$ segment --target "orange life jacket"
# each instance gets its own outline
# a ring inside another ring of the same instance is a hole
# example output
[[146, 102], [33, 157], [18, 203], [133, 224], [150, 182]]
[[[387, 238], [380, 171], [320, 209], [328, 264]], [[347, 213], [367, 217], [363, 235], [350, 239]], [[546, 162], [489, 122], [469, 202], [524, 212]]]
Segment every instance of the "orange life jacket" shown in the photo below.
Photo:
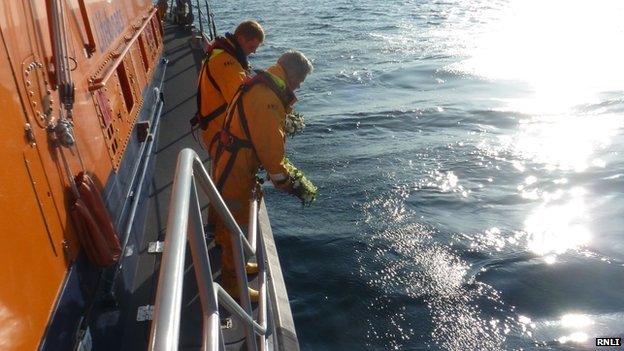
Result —
[[294, 93], [287, 89], [281, 89], [271, 77], [269, 73], [263, 70], [255, 70], [255, 76], [251, 77], [241, 85], [239, 92], [232, 103], [236, 105], [236, 109], [238, 112], [238, 117], [242, 126], [246, 139], [241, 139], [229, 132], [230, 126], [234, 116], [234, 108], [231, 109], [225, 123], [222, 131], [215, 136], [211, 143], [210, 149], [213, 143], [218, 142], [215, 165], [224, 151], [227, 150], [231, 155], [223, 171], [216, 184], [218, 189], [221, 190], [235, 162], [238, 151], [242, 148], [250, 148], [257, 154], [252, 140], [243, 106], [243, 95], [247, 92], [256, 84], [262, 84], [268, 87], [278, 98], [283, 105], [285, 109], [291, 104], [295, 97]]
[[[249, 70], [249, 64], [247, 58], [235, 37], [231, 33], [226, 33], [225, 37], [217, 37], [214, 42], [209, 48], [206, 54], [206, 58], [203, 63], [202, 68], [200, 71], [200, 77], [205, 74], [215, 89], [221, 93], [221, 90], [210, 72], [208, 68], [208, 64], [214, 50], [219, 49], [223, 50], [236, 59], [245, 70]], [[201, 90], [201, 84], [198, 84], [198, 89], [196, 97], [197, 105], [197, 110], [195, 114], [190, 120], [191, 127], [194, 128], [198, 126], [205, 131], [209, 123], [223, 113], [227, 108], [227, 102], [219, 106], [214, 110], [206, 115], [201, 115], [201, 99], [202, 95]]]

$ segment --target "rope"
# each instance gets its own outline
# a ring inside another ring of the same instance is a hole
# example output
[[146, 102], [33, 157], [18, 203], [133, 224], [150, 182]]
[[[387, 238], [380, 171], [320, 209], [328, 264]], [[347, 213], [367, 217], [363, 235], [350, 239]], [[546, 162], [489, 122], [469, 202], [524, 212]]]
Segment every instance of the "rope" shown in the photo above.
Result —
[[78, 155], [79, 162], [83, 171], [86, 171], [86, 168], [78, 146], [77, 143], [78, 138], [77, 140], [74, 135], [75, 144], [74, 142], [74, 147], [76, 151], [77, 157]]
[[59, 146], [59, 151], [65, 171], [68, 177], [68, 179], [72, 192], [76, 199], [80, 199], [80, 194], [77, 188], [75, 181], [75, 179], [64, 153], [62, 145], [61, 146], [57, 139], [57, 146]]
[[[59, 118], [56, 124], [49, 127], [54, 133], [56, 143], [60, 148], [61, 156], [74, 195], [79, 198], [74, 178], [62, 148], [65, 147], [71, 150], [75, 147], [75, 152], [78, 157], [82, 171], [86, 171], [85, 164], [79, 149], [76, 143], [76, 138], [73, 131], [72, 112], [75, 95], [75, 90], [73, 81], [71, 75], [71, 69], [68, 61], [72, 59], [75, 64], [75, 59], [69, 57], [69, 53], [70, 45], [65, 30], [67, 26], [65, 6], [67, 0], [53, 0], [53, 11], [54, 55], [56, 75], [56, 84], [58, 88], [60, 97], [60, 103]], [[75, 47], [72, 45], [73, 56], [75, 56]]]

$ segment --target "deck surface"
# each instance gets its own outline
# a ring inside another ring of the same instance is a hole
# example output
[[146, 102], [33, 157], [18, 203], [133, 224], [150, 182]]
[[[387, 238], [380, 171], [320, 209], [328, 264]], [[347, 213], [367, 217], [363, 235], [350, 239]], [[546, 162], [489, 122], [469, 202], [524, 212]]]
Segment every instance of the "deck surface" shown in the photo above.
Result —
[[[200, 52], [192, 49], [190, 42], [192, 32], [176, 26], [164, 25], [164, 48], [163, 57], [169, 60], [163, 87], [164, 101], [155, 151], [155, 168], [152, 179], [148, 180], [149, 188], [149, 197], [147, 203], [148, 212], [145, 224], [144, 242], [140, 245], [138, 269], [133, 287], [135, 307], [153, 304], [156, 293], [157, 278], [159, 255], [146, 253], [150, 241], [164, 240], [169, 202], [178, 153], [183, 149], [189, 147], [195, 149], [202, 158], [207, 157], [200, 145], [191, 135], [189, 120], [196, 111], [196, 91], [197, 73], [201, 64], [202, 57]], [[127, 321], [123, 350], [143, 350], [147, 348], [150, 322]], [[186, 305], [191, 306], [199, 303], [185, 295]], [[194, 282], [192, 269], [187, 269], [186, 280], [187, 276]], [[192, 320], [195, 318], [185, 318], [185, 320]], [[191, 287], [184, 291], [189, 292]]]

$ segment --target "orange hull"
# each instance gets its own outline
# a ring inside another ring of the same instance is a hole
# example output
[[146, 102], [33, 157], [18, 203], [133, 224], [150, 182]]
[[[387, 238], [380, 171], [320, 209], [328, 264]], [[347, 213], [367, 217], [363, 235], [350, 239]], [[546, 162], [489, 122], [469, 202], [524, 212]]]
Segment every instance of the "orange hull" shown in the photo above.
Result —
[[[68, 175], [61, 160], [59, 148], [53, 145], [47, 126], [56, 119], [61, 108], [58, 88], [55, 83], [53, 46], [56, 39], [52, 33], [52, 0], [14, 1], [0, 1], [0, 103], [4, 125], [0, 130], [2, 149], [0, 157], [0, 225], [3, 244], [0, 249], [0, 350], [32, 350], [37, 348], [44, 334], [68, 270], [80, 249], [68, 212], [70, 197]], [[73, 114], [77, 152], [64, 151], [72, 173], [77, 174], [85, 167], [102, 186], [119, 167], [135, 121], [142, 106], [142, 93], [150, 81], [162, 50], [162, 28], [150, 1], [65, 0], [65, 29], [75, 91]]]

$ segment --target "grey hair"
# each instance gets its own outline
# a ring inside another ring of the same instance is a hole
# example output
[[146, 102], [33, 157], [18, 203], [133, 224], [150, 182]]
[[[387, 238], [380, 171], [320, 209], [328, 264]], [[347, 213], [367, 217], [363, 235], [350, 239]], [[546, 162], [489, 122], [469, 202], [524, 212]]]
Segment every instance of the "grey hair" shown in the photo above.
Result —
[[291, 78], [305, 79], [305, 77], [313, 71], [313, 66], [309, 59], [304, 56], [301, 52], [294, 50], [289, 50], [281, 55], [278, 60], [278, 64], [282, 66], [288, 76], [293, 77]]

